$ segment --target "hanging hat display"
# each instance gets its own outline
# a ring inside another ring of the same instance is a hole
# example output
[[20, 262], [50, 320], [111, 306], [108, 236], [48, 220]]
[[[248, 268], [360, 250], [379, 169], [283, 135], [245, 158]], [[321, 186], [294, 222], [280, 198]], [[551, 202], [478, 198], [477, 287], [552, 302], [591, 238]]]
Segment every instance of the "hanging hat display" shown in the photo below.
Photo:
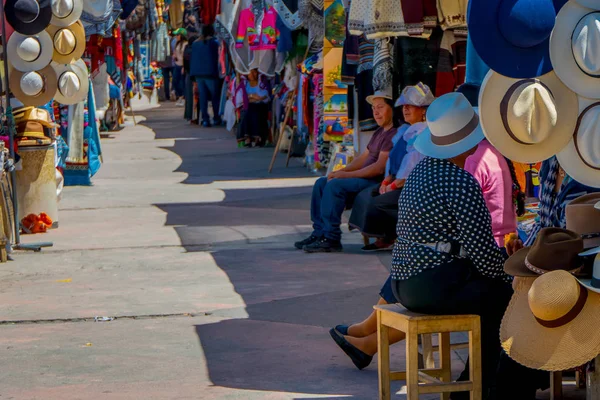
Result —
[[579, 103], [580, 114], [570, 140], [564, 149], [557, 154], [557, 158], [562, 168], [575, 180], [585, 185], [593, 187], [600, 187], [600, 101], [582, 98], [580, 96]]
[[479, 107], [483, 130], [488, 141], [507, 158], [522, 163], [534, 163], [548, 159], [563, 149], [568, 144], [578, 119], [577, 95], [568, 89], [553, 71], [536, 79], [515, 79], [506, 77], [490, 70], [483, 82], [479, 100]]
[[60, 27], [67, 27], [78, 21], [81, 16], [83, 8], [83, 0], [52, 0], [52, 15], [51, 24]]
[[10, 71], [9, 83], [10, 89], [18, 100], [27, 106], [42, 106], [52, 100], [56, 92], [57, 86], [57, 76], [55, 71], [50, 65], [40, 70], [28, 72], [23, 72], [16, 70]]
[[600, 52], [596, 51], [600, 38], [600, 11], [585, 7], [574, 1], [569, 1], [558, 14], [555, 28], [552, 34], [550, 45], [550, 56], [557, 75], [569, 88], [581, 96], [600, 100]]
[[56, 72], [58, 87], [55, 96], [55, 100], [60, 103], [68, 105], [75, 104], [85, 100], [88, 96], [89, 84], [89, 76], [86, 64], [83, 60], [80, 59], [72, 64], [58, 64], [53, 62], [52, 66]]
[[42, 69], [50, 64], [52, 60], [52, 41], [47, 32], [43, 31], [37, 34], [29, 36], [23, 35], [17, 32], [12, 35], [8, 41], [7, 46], [7, 53], [9, 62], [14, 68], [22, 72], [28, 72]]
[[54, 61], [60, 64], [70, 64], [80, 59], [85, 51], [86, 42], [85, 31], [82, 22], [78, 21], [67, 27], [61, 27], [53, 25], [50, 25], [46, 30], [50, 36], [53, 44], [53, 61]]
[[7, 0], [5, 4], [5, 10], [6, 18], [10, 25], [18, 32], [27, 35], [34, 35], [41, 32], [49, 25], [52, 18], [51, 0]]
[[568, 229], [582, 235], [584, 242], [584, 248], [587, 249], [600, 246], [600, 211], [597, 207], [600, 203], [600, 193], [591, 193], [579, 197], [569, 203], [565, 209], [566, 221], [566, 225]]
[[600, 293], [600, 253], [600, 248], [596, 248], [596, 256], [594, 260], [593, 267], [593, 274], [591, 278], [584, 279], [582, 278], [578, 278], [578, 281], [586, 288], [597, 293]]

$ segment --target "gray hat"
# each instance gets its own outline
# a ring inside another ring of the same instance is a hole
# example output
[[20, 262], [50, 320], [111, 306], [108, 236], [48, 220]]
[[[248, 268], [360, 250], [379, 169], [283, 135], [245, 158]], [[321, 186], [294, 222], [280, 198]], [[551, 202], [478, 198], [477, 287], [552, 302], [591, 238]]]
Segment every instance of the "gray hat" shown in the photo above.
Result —
[[399, 99], [396, 101], [395, 106], [397, 107], [405, 105], [411, 105], [419, 107], [425, 107], [430, 105], [435, 99], [435, 98], [428, 86], [420, 82], [413, 86], [408, 86], [404, 88]]

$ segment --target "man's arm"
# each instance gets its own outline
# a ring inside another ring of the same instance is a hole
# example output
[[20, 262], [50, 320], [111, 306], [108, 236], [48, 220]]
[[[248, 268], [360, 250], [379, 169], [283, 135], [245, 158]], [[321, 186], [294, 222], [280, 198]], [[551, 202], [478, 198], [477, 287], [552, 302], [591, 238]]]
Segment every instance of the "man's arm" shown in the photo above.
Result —
[[349, 172], [345, 177], [350, 178], [371, 178], [380, 176], [384, 174], [387, 161], [389, 156], [389, 152], [380, 152], [378, 158], [376, 162], [364, 168], [354, 171]]
[[356, 171], [362, 168], [362, 167], [366, 161], [369, 155], [369, 151], [365, 150], [364, 152], [360, 154], [360, 156], [356, 158], [349, 164], [344, 168], [340, 170], [342, 171], [349, 172]]

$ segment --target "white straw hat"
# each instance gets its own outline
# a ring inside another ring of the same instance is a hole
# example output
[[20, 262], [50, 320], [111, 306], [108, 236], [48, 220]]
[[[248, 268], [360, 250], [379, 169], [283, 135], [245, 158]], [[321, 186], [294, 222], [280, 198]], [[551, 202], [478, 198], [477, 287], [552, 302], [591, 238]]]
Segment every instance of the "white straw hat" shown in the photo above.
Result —
[[10, 64], [16, 69], [22, 72], [27, 72], [40, 70], [49, 65], [52, 60], [53, 48], [52, 40], [47, 32], [43, 31], [37, 34], [29, 36], [21, 34], [17, 32], [13, 33], [7, 43], [7, 53]]
[[9, 81], [10, 88], [16, 98], [26, 106], [41, 106], [46, 104], [52, 100], [57, 90], [57, 79], [55, 71], [50, 65], [38, 71], [22, 72], [14, 69], [10, 72]]
[[80, 19], [83, 8], [83, 0], [52, 0], [51, 9], [52, 7], [52, 14], [51, 25], [63, 27], [67, 27]]
[[80, 59], [78, 61], [72, 64], [58, 64], [54, 62], [52, 64], [57, 76], [57, 89], [55, 99], [58, 103], [70, 105], [79, 103], [87, 98], [89, 89], [89, 76], [87, 67], [84, 61]]

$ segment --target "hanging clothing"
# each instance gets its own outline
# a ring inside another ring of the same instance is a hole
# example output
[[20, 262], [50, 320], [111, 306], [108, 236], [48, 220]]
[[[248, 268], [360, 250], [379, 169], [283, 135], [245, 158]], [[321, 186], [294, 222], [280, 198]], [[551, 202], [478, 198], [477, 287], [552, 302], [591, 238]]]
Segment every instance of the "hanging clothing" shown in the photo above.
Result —
[[273, 7], [270, 5], [264, 13], [261, 25], [261, 29], [257, 33], [256, 26], [256, 18], [251, 8], [242, 10], [239, 21], [236, 39], [236, 47], [241, 48], [245, 39], [247, 38], [251, 50], [273, 50], [277, 49], [277, 43], [279, 39], [279, 31], [277, 28], [277, 13]]
[[273, 0], [273, 5], [278, 13], [282, 18], [283, 23], [287, 26], [288, 29], [293, 30], [299, 29], [302, 25], [302, 20], [300, 17], [299, 11], [298, 0]]
[[373, 66], [373, 87], [374, 91], [385, 91], [392, 88], [393, 80], [393, 64], [391, 54], [391, 44], [389, 43], [389, 39], [375, 39], [375, 46]]
[[397, 38], [395, 42], [394, 59], [394, 64], [395, 75], [398, 80], [398, 90], [399, 94], [406, 86], [411, 86], [421, 82], [431, 88], [436, 88], [436, 80], [440, 55], [440, 49], [443, 32], [440, 28], [435, 28], [429, 40], [425, 40], [417, 38], [407, 37]]
[[407, 32], [409, 36], [419, 36], [423, 34], [424, 28], [424, 10], [422, 0], [401, 0], [401, 5], [402, 9]]
[[277, 19], [277, 29], [279, 33], [279, 38], [277, 46], [277, 52], [282, 53], [287, 53], [293, 50], [294, 44], [292, 37], [292, 31], [287, 27], [282, 18], [278, 14]]
[[210, 25], [214, 24], [217, 15], [219, 10], [218, 6], [217, 1], [213, 0], [199, 0], [199, 2], [201, 13], [200, 12], [201, 23], [205, 25]]
[[183, 27], [183, 20], [184, 6], [182, 0], [172, 0], [168, 10], [169, 16], [169, 22], [172, 30], [178, 29]]
[[111, 36], [113, 26], [118, 19], [122, 11], [121, 2], [120, 0], [87, 0], [83, 2], [83, 10], [81, 16], [81, 21], [85, 29], [86, 37], [89, 37], [94, 34], [97, 34], [101, 36]]
[[439, 97], [447, 93], [455, 91], [456, 88], [465, 82], [466, 66], [466, 51], [467, 45], [466, 38], [466, 32], [462, 32], [450, 30], [446, 30], [443, 35], [440, 47], [440, 53], [437, 71], [435, 96]]
[[437, 0], [438, 17], [441, 22], [441, 25], [444, 30], [452, 28], [463, 28], [467, 26], [467, 19], [466, 19], [468, 4], [468, 0]]
[[348, 24], [348, 28], [352, 34], [357, 36], [364, 33], [368, 39], [402, 36], [400, 35], [407, 34], [402, 8], [397, 0], [372, 0], [370, 1], [353, 1], [350, 6], [350, 15]]

